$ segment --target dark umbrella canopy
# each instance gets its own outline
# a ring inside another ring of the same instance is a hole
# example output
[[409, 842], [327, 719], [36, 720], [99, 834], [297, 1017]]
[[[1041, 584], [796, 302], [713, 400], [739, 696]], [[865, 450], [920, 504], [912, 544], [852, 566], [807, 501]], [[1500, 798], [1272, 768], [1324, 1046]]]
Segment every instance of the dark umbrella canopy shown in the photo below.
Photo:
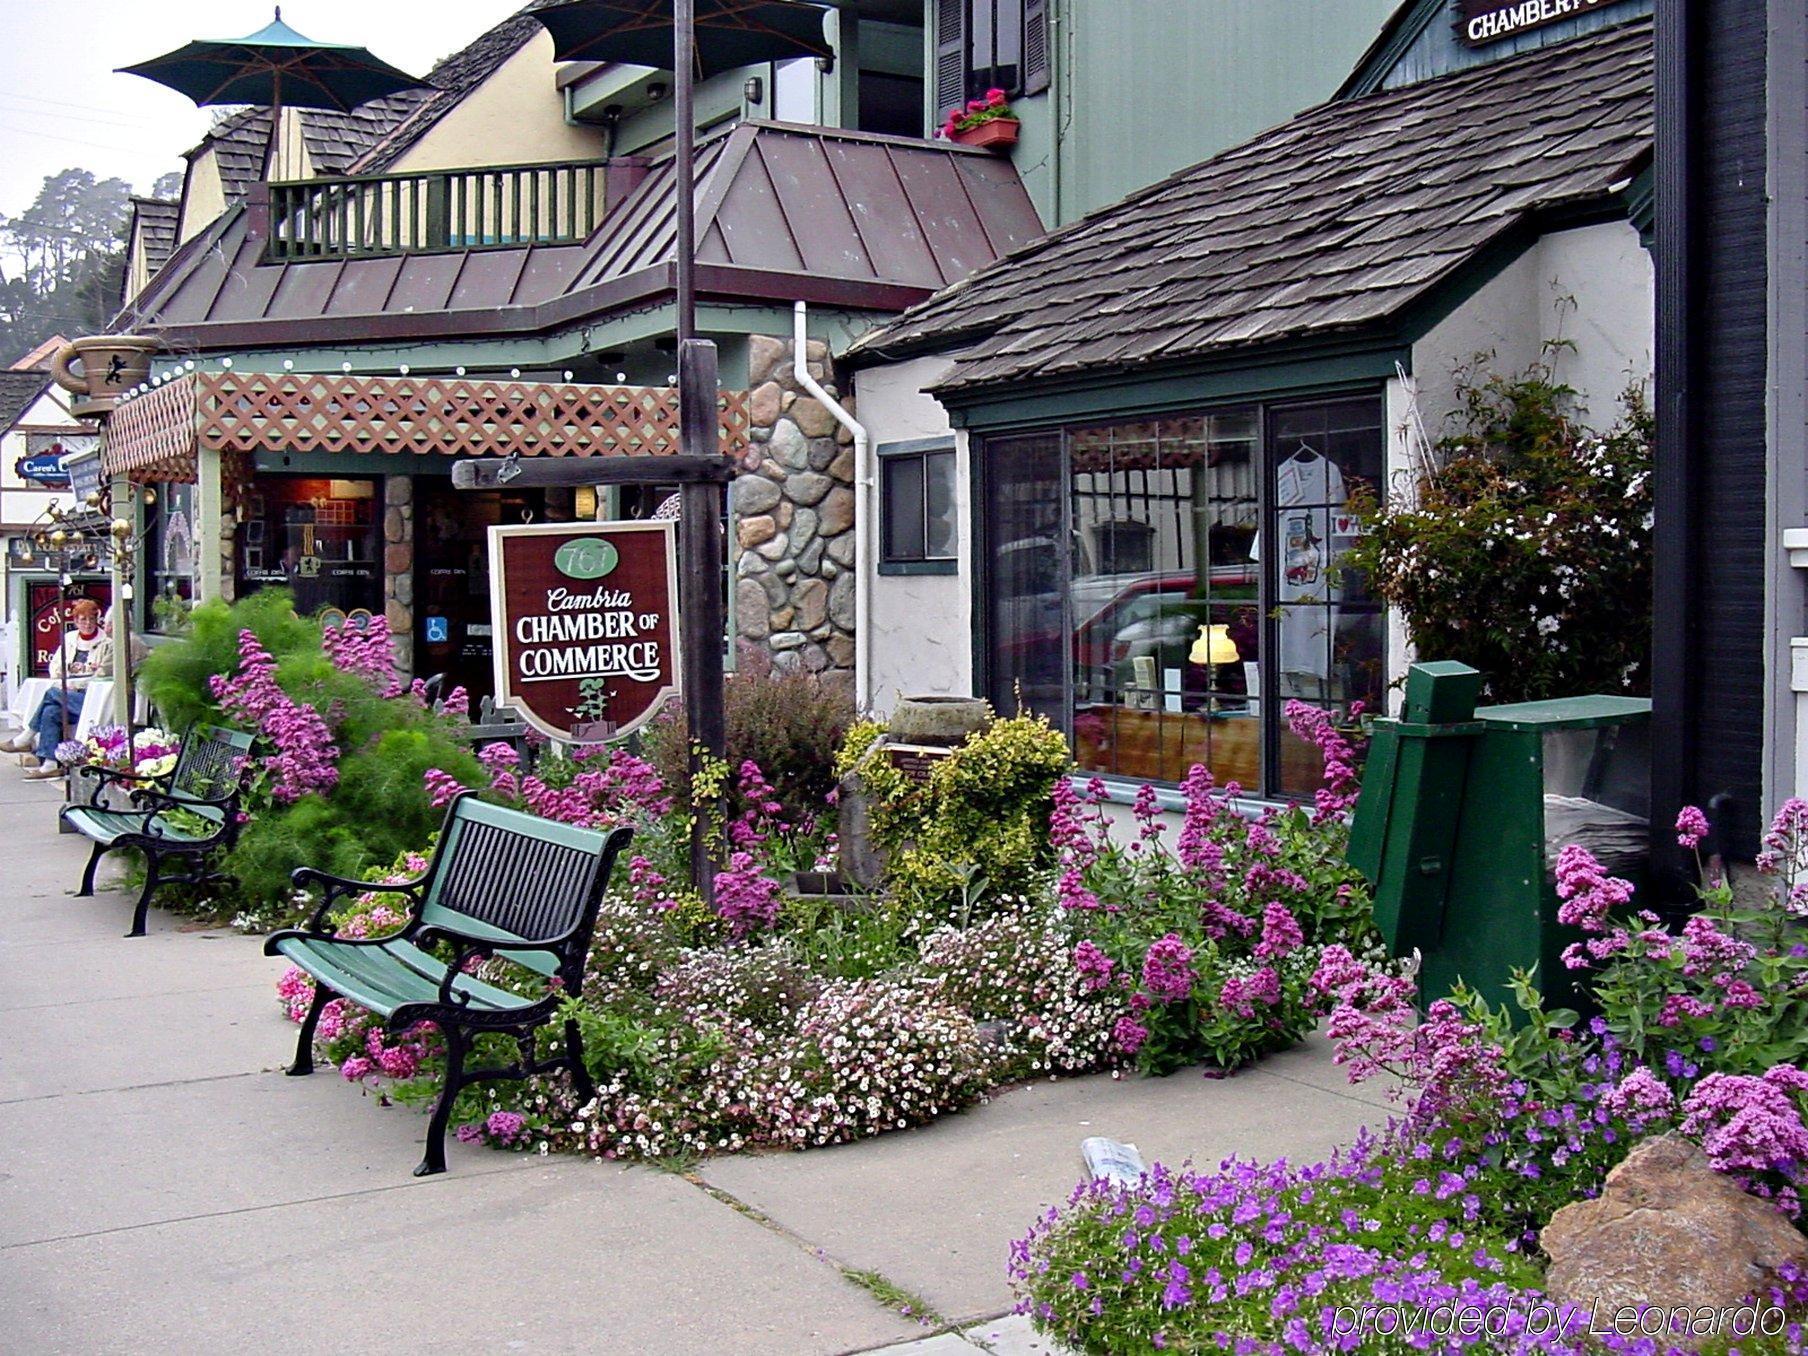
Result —
[[[795, 57], [829, 57], [833, 50], [825, 37], [825, 7], [793, 0], [696, 0], [694, 72], [701, 80], [746, 65]], [[669, 70], [674, 60], [674, 7], [670, 0], [569, 0], [533, 11], [532, 16], [552, 33], [557, 60], [615, 62]]]
[[360, 47], [312, 42], [282, 22], [280, 7], [273, 22], [258, 32], [237, 40], [196, 40], [175, 51], [120, 70], [152, 80], [185, 94], [199, 105], [258, 105], [346, 110], [406, 90], [431, 88]]

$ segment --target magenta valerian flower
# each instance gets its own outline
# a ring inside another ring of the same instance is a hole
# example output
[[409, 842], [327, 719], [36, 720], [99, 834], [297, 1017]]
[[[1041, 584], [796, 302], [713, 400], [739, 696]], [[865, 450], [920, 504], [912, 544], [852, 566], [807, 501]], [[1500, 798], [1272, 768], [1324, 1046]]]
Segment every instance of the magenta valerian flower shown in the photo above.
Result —
[[1770, 1195], [1765, 1176], [1782, 1176], [1793, 1190], [1808, 1176], [1808, 1126], [1804, 1126], [1800, 1098], [1808, 1089], [1808, 1073], [1789, 1065], [1776, 1065], [1759, 1077], [1715, 1072], [1701, 1079], [1684, 1099], [1683, 1133], [1698, 1137], [1707, 1156], [1718, 1170], [1742, 1177], [1750, 1188]]
[[1106, 953], [1089, 940], [1081, 940], [1074, 949], [1073, 956], [1075, 967], [1081, 977], [1081, 986], [1084, 991], [1095, 992], [1110, 985], [1116, 969], [1115, 963]]
[[1606, 932], [1611, 911], [1629, 904], [1634, 889], [1629, 882], [1608, 875], [1594, 856], [1578, 845], [1568, 844], [1560, 851], [1555, 870], [1559, 908], [1559, 922], [1591, 932]]
[[1648, 1068], [1640, 1066], [1627, 1075], [1618, 1085], [1602, 1096], [1601, 1103], [1610, 1115], [1629, 1120], [1650, 1120], [1667, 1116], [1675, 1107], [1675, 1098], [1669, 1087]]
[[782, 903], [782, 890], [778, 883], [763, 875], [748, 852], [736, 852], [731, 857], [728, 868], [715, 877], [715, 912], [729, 924], [733, 937], [742, 938], [757, 930], [768, 930], [777, 923]]
[[240, 671], [236, 677], [211, 676], [209, 686], [224, 713], [251, 726], [271, 741], [277, 752], [262, 761], [272, 775], [271, 796], [280, 803], [291, 804], [308, 795], [329, 792], [338, 784], [338, 750], [322, 714], [308, 703], [293, 700], [277, 683], [274, 662], [253, 631], [242, 630], [239, 639]]
[[1259, 959], [1282, 959], [1304, 943], [1303, 931], [1295, 914], [1278, 901], [1271, 901], [1264, 908], [1261, 939], [1252, 952]]
[[1166, 1003], [1183, 1001], [1190, 996], [1197, 977], [1193, 968], [1194, 953], [1177, 934], [1169, 933], [1151, 944], [1145, 953], [1142, 970], [1142, 986], [1152, 999]]
[[1113, 1028], [1112, 1036], [1114, 1044], [1126, 1056], [1135, 1056], [1149, 1036], [1148, 1028], [1130, 1016], [1126, 1015], [1118, 1018]]
[[1694, 849], [1707, 837], [1710, 831], [1709, 823], [1703, 811], [1696, 806], [1685, 806], [1679, 813], [1676, 821], [1677, 843], [1684, 848]]

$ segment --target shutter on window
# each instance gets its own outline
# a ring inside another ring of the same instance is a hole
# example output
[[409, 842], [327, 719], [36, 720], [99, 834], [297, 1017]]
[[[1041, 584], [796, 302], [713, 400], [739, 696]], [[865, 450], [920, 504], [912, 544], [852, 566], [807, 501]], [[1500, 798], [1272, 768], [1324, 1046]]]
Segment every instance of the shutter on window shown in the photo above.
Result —
[[1031, 95], [1047, 90], [1051, 82], [1051, 68], [1052, 58], [1049, 39], [1049, 0], [1025, 0], [1024, 9], [1023, 66], [1023, 94]]
[[945, 122], [949, 114], [964, 107], [966, 102], [967, 52], [967, 0], [937, 0], [936, 16], [934, 87], [935, 115], [938, 126]]

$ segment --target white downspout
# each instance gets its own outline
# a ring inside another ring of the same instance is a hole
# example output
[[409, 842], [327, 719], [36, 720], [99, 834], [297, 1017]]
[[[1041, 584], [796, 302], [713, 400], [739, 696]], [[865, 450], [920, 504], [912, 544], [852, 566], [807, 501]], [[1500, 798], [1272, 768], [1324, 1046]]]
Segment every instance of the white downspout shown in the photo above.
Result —
[[871, 479], [868, 472], [869, 435], [867, 429], [808, 372], [807, 304], [799, 300], [794, 307], [794, 374], [799, 385], [828, 409], [838, 423], [852, 433], [855, 459], [854, 488], [855, 500], [853, 530], [855, 537], [854, 569], [855, 579], [855, 701], [857, 711], [864, 715], [871, 707], [870, 679], [871, 669], [870, 585], [867, 554]]

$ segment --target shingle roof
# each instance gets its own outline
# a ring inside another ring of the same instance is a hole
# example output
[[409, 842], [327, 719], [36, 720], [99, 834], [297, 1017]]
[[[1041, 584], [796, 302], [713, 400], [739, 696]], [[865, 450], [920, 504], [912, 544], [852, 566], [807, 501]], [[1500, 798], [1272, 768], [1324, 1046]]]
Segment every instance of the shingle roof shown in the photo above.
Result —
[[[1017, 174], [1005, 159], [947, 144], [766, 123], [744, 123], [698, 147], [696, 191], [700, 295], [787, 302], [801, 295], [857, 310], [896, 312], [1041, 234], [1043, 226]], [[251, 342], [247, 326], [264, 327], [257, 340], [285, 347], [329, 338], [342, 343], [413, 336], [537, 331], [631, 306], [654, 304], [672, 289], [676, 204], [672, 159], [661, 158], [584, 243], [268, 263], [241, 207], [190, 240], [117, 323], [161, 331], [189, 346]]]
[[42, 372], [30, 371], [0, 370], [0, 431], [10, 431], [49, 385], [49, 377]]
[[862, 339], [852, 352], [870, 362], [911, 352], [955, 350], [956, 365], [943, 390], [1176, 360], [1296, 339], [1370, 331], [1393, 319], [1490, 244], [1539, 211], [1600, 201], [1650, 149], [1653, 139], [1652, 24], [1643, 20], [1477, 69], [1315, 109], [1042, 239], [957, 284]]
[[177, 202], [147, 197], [134, 196], [131, 200], [134, 230], [142, 234], [148, 275], [153, 276], [162, 268], [174, 251], [179, 219], [179, 206]]

